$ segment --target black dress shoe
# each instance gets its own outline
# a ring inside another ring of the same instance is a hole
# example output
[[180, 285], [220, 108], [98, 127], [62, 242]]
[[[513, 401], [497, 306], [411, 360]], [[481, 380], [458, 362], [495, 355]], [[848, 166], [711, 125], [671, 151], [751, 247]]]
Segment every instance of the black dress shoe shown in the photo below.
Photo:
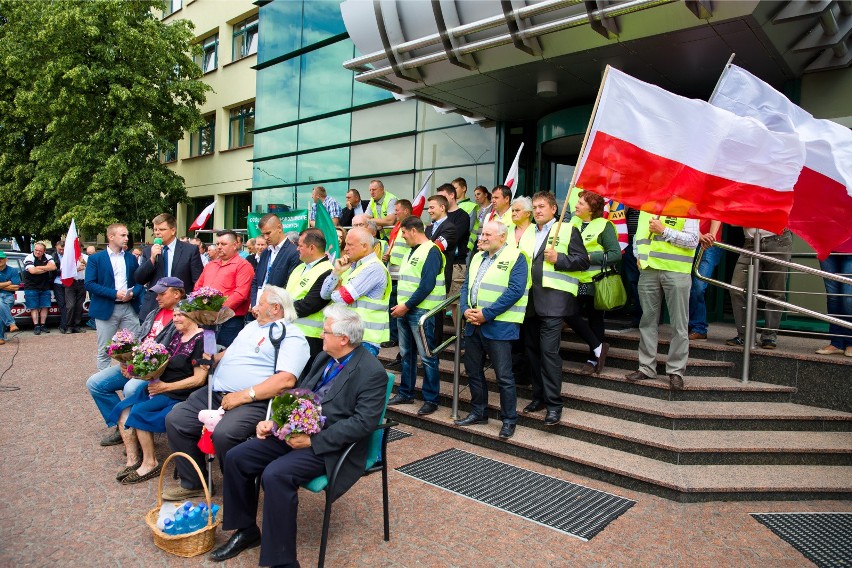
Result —
[[515, 433], [516, 425], [514, 424], [503, 423], [503, 424], [499, 433], [499, 437], [502, 439], [507, 439], [512, 437]]
[[81, 331], [80, 329], [76, 327], [73, 327], [68, 330], [68, 333], [72, 333], [73, 334], [77, 333], [81, 333]]
[[428, 415], [434, 413], [438, 408], [438, 404], [431, 402], [424, 402], [420, 409], [418, 409], [417, 414], [421, 416]]
[[474, 414], [469, 414], [466, 418], [454, 421], [454, 424], [460, 426], [467, 426], [477, 424], [488, 424], [488, 416], [481, 417]]
[[528, 413], [535, 412], [544, 409], [545, 407], [544, 403], [540, 401], [536, 400], [532, 400], [529, 404], [524, 407], [523, 412]]
[[65, 329], [67, 328], [60, 327], [59, 330], [61, 334], [65, 334], [69, 333], [69, 330]]
[[245, 550], [259, 546], [261, 541], [261, 534], [258, 526], [237, 530], [228, 540], [225, 544], [213, 551], [210, 555], [211, 560], [219, 562], [235, 557]]
[[397, 341], [393, 341], [391, 340], [389, 341], [381, 342], [380, 347], [385, 348], [389, 348], [396, 347], [399, 345]]
[[400, 368], [401, 368], [402, 364], [402, 362], [401, 358], [398, 358], [394, 360], [385, 364], [385, 368], [389, 369]]
[[560, 422], [561, 416], [561, 411], [552, 410], [548, 410], [544, 420], [544, 424], [550, 426], [556, 425]]
[[403, 396], [399, 394], [397, 394], [389, 400], [387, 404], [390, 405], [409, 404], [413, 402], [413, 398]]

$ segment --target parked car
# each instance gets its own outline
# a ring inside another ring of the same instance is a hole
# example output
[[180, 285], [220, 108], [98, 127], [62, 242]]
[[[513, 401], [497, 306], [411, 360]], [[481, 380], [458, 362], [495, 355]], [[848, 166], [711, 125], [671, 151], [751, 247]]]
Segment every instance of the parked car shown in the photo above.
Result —
[[[18, 269], [21, 275], [22, 284], [20, 289], [15, 295], [15, 299], [11, 309], [11, 313], [16, 323], [20, 327], [30, 327], [32, 324], [32, 319], [25, 307], [23, 278], [24, 268], [24, 263], [27, 253], [12, 251], [4, 251], [6, 254], [8, 266]], [[53, 292], [51, 292], [51, 304], [48, 314], [48, 324], [58, 325], [60, 321], [60, 313]], [[88, 320], [88, 315], [89, 299], [87, 294], [83, 309], [82, 324]]]

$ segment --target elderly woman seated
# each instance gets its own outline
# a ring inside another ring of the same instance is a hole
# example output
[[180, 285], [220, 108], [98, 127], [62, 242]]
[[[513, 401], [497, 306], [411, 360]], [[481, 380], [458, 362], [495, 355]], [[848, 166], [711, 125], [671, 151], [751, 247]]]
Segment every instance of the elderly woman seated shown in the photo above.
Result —
[[[165, 418], [174, 405], [186, 399], [192, 392], [207, 382], [207, 367], [199, 364], [205, 356], [203, 352], [203, 333], [199, 326], [183, 312], [178, 303], [173, 312], [173, 323], [177, 331], [166, 346], [170, 357], [162, 375], [117, 404], [108, 419], [110, 425], [117, 420], [127, 454], [126, 466], [115, 476], [123, 484], [133, 484], [145, 481], [159, 476], [161, 467], [157, 460], [152, 433], [166, 431]], [[126, 374], [127, 370], [123, 368], [122, 372]]]

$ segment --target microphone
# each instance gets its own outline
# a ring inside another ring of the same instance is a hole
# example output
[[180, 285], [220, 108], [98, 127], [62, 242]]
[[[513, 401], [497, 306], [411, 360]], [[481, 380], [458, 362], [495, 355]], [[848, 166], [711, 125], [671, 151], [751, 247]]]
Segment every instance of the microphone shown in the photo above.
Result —
[[158, 245], [163, 245], [163, 240], [160, 238], [155, 238], [153, 242], [153, 244]]

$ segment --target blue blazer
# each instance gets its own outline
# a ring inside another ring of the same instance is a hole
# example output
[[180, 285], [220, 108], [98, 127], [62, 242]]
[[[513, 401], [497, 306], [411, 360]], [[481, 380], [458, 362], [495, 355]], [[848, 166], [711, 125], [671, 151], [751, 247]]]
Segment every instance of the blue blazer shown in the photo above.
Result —
[[[95, 319], [106, 320], [110, 318], [114, 310], [116, 294], [115, 281], [111, 262], [107, 250], [103, 250], [89, 257], [86, 268], [85, 281], [85, 287], [90, 296], [89, 315]], [[138, 265], [137, 258], [129, 252], [125, 252], [124, 257], [126, 265], [127, 285], [136, 284], [132, 287], [133, 297], [131, 304], [135, 311], [139, 312], [140, 296], [142, 292], [142, 285], [135, 283], [134, 275]]]
[[[287, 281], [293, 270], [301, 263], [297, 249], [286, 237], [276, 257], [269, 272], [269, 277], [267, 283], [273, 285], [281, 287], [286, 287]], [[255, 272], [255, 277], [252, 281], [250, 299], [252, 307], [257, 304], [257, 292], [263, 284], [271, 255], [271, 251], [268, 247], [260, 256]]]

